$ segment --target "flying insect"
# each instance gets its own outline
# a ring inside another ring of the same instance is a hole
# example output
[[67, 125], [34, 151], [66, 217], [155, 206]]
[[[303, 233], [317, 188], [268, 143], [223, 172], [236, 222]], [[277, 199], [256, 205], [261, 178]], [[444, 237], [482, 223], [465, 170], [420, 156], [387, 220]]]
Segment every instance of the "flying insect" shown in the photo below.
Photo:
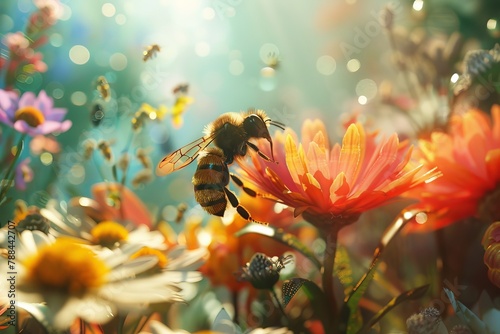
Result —
[[[249, 148], [255, 151], [263, 159], [270, 162], [275, 162], [273, 154], [273, 144], [268, 129], [269, 124], [284, 129], [284, 124], [272, 120], [261, 110], [254, 110], [244, 113], [227, 113], [220, 116], [206, 127], [204, 136], [182, 147], [166, 156], [159, 162], [156, 172], [158, 176], [167, 175], [189, 165], [199, 157], [197, 169], [192, 180], [194, 186], [195, 198], [205, 211], [214, 215], [223, 216], [227, 206], [228, 201], [245, 220], [256, 222], [245, 208], [240, 205], [236, 195], [227, 188], [230, 178], [245, 191], [251, 195], [257, 195], [254, 191], [243, 186], [242, 182], [235, 175], [230, 173], [228, 167], [236, 158], [245, 156]], [[270, 143], [271, 153], [271, 158], [261, 152], [257, 146], [249, 141], [252, 138], [264, 138]], [[212, 143], [215, 147], [206, 148]]]
[[154, 44], [147, 46], [143, 52], [143, 60], [144, 62], [151, 59], [159, 52], [160, 52], [160, 46], [157, 44]]

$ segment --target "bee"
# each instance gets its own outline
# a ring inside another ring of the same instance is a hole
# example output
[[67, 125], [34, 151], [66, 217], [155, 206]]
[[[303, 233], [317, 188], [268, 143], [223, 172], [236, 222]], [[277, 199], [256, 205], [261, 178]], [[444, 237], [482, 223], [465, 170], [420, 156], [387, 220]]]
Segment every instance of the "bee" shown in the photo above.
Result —
[[189, 88], [189, 84], [179, 84], [173, 88], [172, 93], [176, 95], [180, 93], [183, 94], [187, 94]]
[[126, 152], [124, 152], [120, 157], [117, 163], [118, 168], [125, 173], [127, 169], [128, 169], [130, 161], [130, 158], [128, 153]]
[[[166, 175], [187, 166], [200, 156], [197, 169], [192, 179], [196, 201], [200, 204], [205, 211], [215, 216], [223, 216], [228, 202], [235, 208], [240, 216], [249, 221], [256, 222], [245, 208], [241, 206], [235, 194], [227, 188], [230, 178], [246, 192], [255, 197], [256, 193], [252, 190], [243, 186], [242, 182], [234, 174], [230, 173], [228, 167], [236, 158], [245, 156], [249, 148], [258, 153], [260, 157], [267, 161], [274, 162], [273, 145], [268, 129], [268, 123], [284, 130], [284, 125], [268, 118], [263, 110], [255, 110], [243, 114], [233, 113], [227, 113], [220, 116], [206, 127], [206, 135], [164, 157], [159, 163], [156, 171], [157, 175]], [[264, 138], [270, 143], [271, 153], [271, 158], [262, 153], [255, 144], [248, 141], [252, 138]], [[213, 142], [215, 147], [206, 148]]]
[[180, 223], [181, 221], [184, 217], [184, 213], [186, 212], [187, 208], [187, 204], [185, 203], [180, 203], [177, 207], [177, 212], [175, 220], [176, 223]]
[[160, 52], [160, 46], [157, 44], [153, 44], [148, 46], [147, 46], [145, 50], [143, 52], [143, 60], [144, 62], [148, 60], [153, 58], [156, 54], [156, 53]]
[[112, 152], [110, 146], [111, 145], [109, 141], [103, 140], [102, 140], [98, 142], [97, 147], [101, 152], [105, 159], [109, 162], [110, 162], [114, 159], [113, 158]]
[[105, 101], [109, 101], [111, 95], [110, 86], [105, 77], [103, 76], [99, 76], [97, 80], [97, 89], [101, 96]]
[[148, 155], [151, 151], [151, 149], [138, 148], [136, 152], [136, 156], [137, 158], [141, 163], [145, 169], [151, 169], [152, 165], [152, 162]]
[[104, 110], [101, 104], [97, 103], [92, 107], [92, 109], [90, 115], [91, 121], [94, 126], [98, 126], [101, 122], [104, 117]]
[[143, 169], [139, 171], [135, 174], [135, 175], [131, 182], [133, 187], [136, 188], [142, 185], [144, 185], [152, 181], [153, 179], [153, 174], [151, 169]]
[[275, 70], [279, 67], [280, 64], [280, 60], [278, 56], [275, 52], [270, 52], [268, 55], [266, 60], [265, 63], [266, 66], [271, 68]]
[[83, 155], [84, 159], [85, 160], [89, 160], [92, 155], [93, 151], [96, 149], [97, 145], [96, 141], [92, 139], [86, 139], [82, 144], [84, 151]]

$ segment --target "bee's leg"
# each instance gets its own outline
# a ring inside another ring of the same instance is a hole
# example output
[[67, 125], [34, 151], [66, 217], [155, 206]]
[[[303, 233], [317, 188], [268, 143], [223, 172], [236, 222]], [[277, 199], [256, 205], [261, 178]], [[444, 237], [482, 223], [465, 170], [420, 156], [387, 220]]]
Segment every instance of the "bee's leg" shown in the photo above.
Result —
[[271, 195], [267, 194], [259, 193], [252, 189], [245, 186], [243, 182], [239, 177], [232, 173], [230, 173], [230, 176], [234, 183], [241, 188], [247, 194], [253, 197], [258, 197], [273, 201], [277, 203], [283, 204], [285, 203], [278, 199]]
[[268, 157], [268, 156], [261, 152], [257, 146], [250, 142], [246, 142], [247, 146], [249, 147], [257, 153], [258, 153], [260, 157], [261, 157], [265, 160], [271, 162], [275, 162], [275, 161]]
[[247, 209], [240, 205], [239, 201], [234, 193], [228, 189], [229, 188], [224, 187], [224, 191], [231, 204], [237, 211], [240, 216], [245, 219], [252, 222], [264, 225], [268, 225], [268, 223], [259, 222], [252, 218], [250, 214]]
[[243, 189], [244, 192], [253, 197], [257, 197], [261, 194], [259, 194], [257, 192], [250, 188], [246, 187], [241, 179], [236, 176], [235, 174], [231, 173], [230, 172], [230, 176], [234, 183], [238, 186]]

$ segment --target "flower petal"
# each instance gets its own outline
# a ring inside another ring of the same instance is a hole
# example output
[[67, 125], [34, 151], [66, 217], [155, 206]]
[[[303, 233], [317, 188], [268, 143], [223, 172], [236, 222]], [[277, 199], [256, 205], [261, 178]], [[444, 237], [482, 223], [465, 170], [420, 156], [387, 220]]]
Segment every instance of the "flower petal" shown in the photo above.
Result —
[[485, 158], [486, 168], [487, 168], [488, 180], [492, 180], [494, 182], [500, 180], [500, 148], [499, 148], [492, 150], [487, 153]]
[[63, 108], [54, 108], [45, 112], [44, 116], [46, 120], [61, 122], [67, 113], [67, 110]]
[[55, 310], [54, 321], [54, 327], [61, 329], [65, 329], [69, 328], [76, 318], [81, 318], [87, 322], [100, 324], [108, 322], [113, 317], [116, 315], [116, 311], [109, 303], [95, 297], [95, 296], [90, 295], [82, 298], [71, 298], [59, 309]]
[[356, 193], [364, 191], [371, 188], [372, 190], [379, 189], [379, 187], [387, 182], [394, 172], [394, 166], [393, 164], [396, 160], [399, 144], [398, 136], [394, 133], [386, 142], [382, 144], [377, 154], [373, 156], [371, 160], [372, 162], [365, 171], [364, 170], [359, 182], [352, 188]]
[[286, 158], [286, 163], [291, 175], [293, 180], [297, 185], [301, 185], [301, 176], [307, 172], [307, 168], [304, 162], [304, 160], [299, 151], [301, 148], [300, 146], [298, 150], [296, 145], [291, 136], [287, 135], [285, 144]]
[[19, 102], [19, 108], [21, 108], [27, 106], [33, 106], [36, 102], [36, 97], [34, 93], [30, 91], [26, 92], [20, 97]]
[[347, 182], [352, 183], [355, 179], [360, 169], [360, 162], [363, 155], [362, 151], [363, 149], [361, 139], [361, 135], [358, 128], [355, 124], [351, 124], [348, 128], [342, 142], [342, 147], [340, 151], [339, 161], [339, 165], [338, 169], [340, 172], [344, 172]]
[[349, 184], [346, 179], [344, 172], [340, 172], [337, 176], [332, 184], [330, 188], [330, 198], [334, 198], [337, 196], [347, 196], [350, 190], [350, 188]]
[[[329, 150], [328, 146], [328, 142], [324, 140], [326, 138], [328, 138], [326, 128], [323, 122], [319, 119], [312, 120], [310, 119], [306, 119], [303, 124], [301, 133], [302, 139], [302, 143], [306, 150], [308, 150], [310, 143], [315, 142], [321, 147], [324, 147], [327, 151]], [[320, 137], [323, 139], [321, 140]]]
[[307, 156], [307, 167], [309, 172], [314, 175], [317, 171], [321, 172], [324, 177], [328, 179], [330, 176], [328, 165], [328, 157], [329, 151], [322, 147], [315, 142], [311, 142], [308, 149]]

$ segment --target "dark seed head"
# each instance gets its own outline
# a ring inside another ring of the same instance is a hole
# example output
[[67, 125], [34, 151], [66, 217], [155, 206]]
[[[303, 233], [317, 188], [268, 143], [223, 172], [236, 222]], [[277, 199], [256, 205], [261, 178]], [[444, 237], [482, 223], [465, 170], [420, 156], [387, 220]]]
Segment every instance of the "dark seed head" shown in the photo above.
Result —
[[28, 215], [16, 225], [16, 230], [20, 233], [23, 231], [28, 230], [33, 231], [38, 230], [48, 235], [49, 229], [49, 223], [47, 219], [38, 213], [34, 213]]
[[271, 289], [279, 279], [279, 273], [285, 266], [285, 265], [291, 261], [291, 255], [283, 257], [273, 257], [271, 258], [261, 253], [255, 253], [249, 262], [243, 267], [237, 275], [239, 280], [245, 280], [251, 283], [256, 289]]

